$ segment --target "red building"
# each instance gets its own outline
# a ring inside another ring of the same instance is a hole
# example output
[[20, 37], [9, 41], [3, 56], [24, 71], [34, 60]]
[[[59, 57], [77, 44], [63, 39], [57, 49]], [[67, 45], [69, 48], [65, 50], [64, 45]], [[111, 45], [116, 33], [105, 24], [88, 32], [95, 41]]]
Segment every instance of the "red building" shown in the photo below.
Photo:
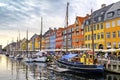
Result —
[[58, 30], [57, 28], [56, 35], [56, 49], [61, 49], [63, 46], [63, 32], [64, 28], [59, 28]]

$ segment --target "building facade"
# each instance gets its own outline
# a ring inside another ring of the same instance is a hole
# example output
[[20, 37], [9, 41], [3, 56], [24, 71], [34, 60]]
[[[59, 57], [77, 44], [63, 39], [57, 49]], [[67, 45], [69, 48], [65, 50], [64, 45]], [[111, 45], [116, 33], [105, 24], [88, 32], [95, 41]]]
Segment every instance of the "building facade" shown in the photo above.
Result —
[[106, 12], [105, 17], [105, 25], [104, 23], [105, 27], [105, 39], [106, 37], [105, 42], [105, 46], [106, 50], [108, 48], [120, 48], [120, 1], [118, 2], [113, 4], [111, 8]]
[[[93, 47], [92, 44], [92, 40], [95, 40], [94, 41], [94, 48], [97, 49], [101, 49], [105, 48], [105, 39], [104, 35], [105, 37], [104, 28], [104, 23], [105, 23], [104, 19], [106, 11], [112, 6], [112, 4], [107, 6], [105, 4], [103, 5], [102, 6], [99, 10], [94, 11], [89, 18], [85, 20], [84, 29], [84, 33], [85, 47], [90, 48], [92, 48]], [[93, 39], [92, 39], [92, 35], [93, 35]], [[93, 34], [92, 33], [93, 30]]]
[[63, 32], [64, 28], [58, 28], [56, 31], [56, 49], [62, 49], [63, 47]]

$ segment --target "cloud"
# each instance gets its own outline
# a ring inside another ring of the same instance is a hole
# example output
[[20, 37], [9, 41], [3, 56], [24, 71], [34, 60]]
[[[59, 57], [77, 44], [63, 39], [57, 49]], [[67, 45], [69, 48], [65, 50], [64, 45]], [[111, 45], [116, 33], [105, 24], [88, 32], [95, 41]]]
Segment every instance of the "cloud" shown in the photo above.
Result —
[[[29, 29], [29, 36], [31, 36], [35, 33], [40, 33], [41, 19], [41, 15], [43, 18], [43, 33], [47, 31], [49, 28], [50, 27], [52, 28], [57, 27], [55, 28], [64, 27], [65, 25], [66, 7], [67, 2], [69, 2], [70, 3], [69, 8], [69, 24], [73, 24], [76, 16], [85, 16], [86, 14], [90, 14], [90, 10], [93, 9], [93, 11], [100, 8], [102, 3], [106, 3], [107, 5], [117, 1], [120, 1], [118, 0], [113, 0], [115, 1], [107, 0], [0, 0], [0, 33], [4, 34], [5, 35], [3, 39], [3, 37], [1, 38], [0, 36], [0, 39], [2, 39], [6, 40], [6, 36], [8, 40], [9, 40], [7, 36], [8, 34], [9, 38], [11, 37], [16, 37], [17, 35], [18, 30], [20, 30], [22, 35], [21, 34], [21, 38], [25, 37], [26, 30]], [[16, 33], [16, 36], [11, 35], [14, 34]], [[11, 33], [7, 34], [9, 32], [8, 31]], [[6, 30], [7, 32], [5, 32]], [[15, 33], [13, 33], [14, 31]]]
[[8, 5], [4, 3], [0, 3], [0, 7], [4, 7]]

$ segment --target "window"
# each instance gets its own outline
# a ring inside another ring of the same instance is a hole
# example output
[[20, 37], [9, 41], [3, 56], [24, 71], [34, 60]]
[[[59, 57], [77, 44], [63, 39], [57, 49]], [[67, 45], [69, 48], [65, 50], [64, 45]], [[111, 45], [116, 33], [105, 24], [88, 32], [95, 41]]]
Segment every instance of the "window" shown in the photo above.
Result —
[[84, 25], [82, 23], [81, 29], [84, 29]]
[[108, 32], [107, 34], [106, 32], [106, 37], [109, 38], [110, 38], [110, 32]]
[[88, 44], [88, 48], [90, 48], [90, 44]]
[[116, 48], [116, 42], [113, 42], [113, 48]]
[[101, 29], [103, 29], [103, 23], [101, 23]]
[[97, 30], [99, 30], [99, 24], [97, 24]]
[[111, 47], [111, 43], [109, 41], [107, 44], [107, 47]]
[[76, 26], [76, 31], [79, 31], [79, 26]]
[[107, 13], [107, 18], [110, 18], [114, 16], [114, 12], [111, 12]]
[[115, 27], [115, 21], [112, 22], [112, 27]]
[[85, 36], [85, 40], [87, 40], [87, 36]]
[[94, 34], [94, 40], [96, 40], [96, 34]]
[[94, 25], [94, 30], [96, 30], [96, 25]]
[[101, 21], [102, 18], [100, 17], [98, 17], [98, 21]]
[[106, 24], [106, 28], [110, 28], [110, 23], [108, 21]]
[[79, 35], [79, 32], [76, 32], [76, 35]]
[[100, 39], [100, 34], [98, 32], [97, 39]]
[[103, 40], [104, 36], [104, 35], [105, 34], [101, 33], [101, 37]]
[[85, 31], [81, 31], [82, 36], [84, 32]]
[[118, 36], [120, 39], [120, 31], [118, 31]]
[[74, 30], [74, 28], [72, 28], [72, 33]]
[[117, 37], [116, 36], [116, 32], [113, 32], [112, 35], [113, 38]]
[[88, 40], [90, 40], [90, 35], [88, 35]]
[[118, 15], [120, 15], [120, 9], [118, 9], [117, 12]]
[[120, 27], [120, 20], [118, 20], [118, 24]]

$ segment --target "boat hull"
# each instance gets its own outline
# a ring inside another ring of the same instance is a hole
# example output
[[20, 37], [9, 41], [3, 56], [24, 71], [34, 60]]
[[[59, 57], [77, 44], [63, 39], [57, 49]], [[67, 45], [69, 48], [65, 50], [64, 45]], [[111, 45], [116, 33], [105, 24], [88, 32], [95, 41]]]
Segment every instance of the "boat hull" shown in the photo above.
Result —
[[45, 56], [41, 57], [38, 57], [32, 60], [35, 62], [46, 62], [47, 61], [47, 57], [43, 57]]
[[31, 58], [26, 58], [25, 57], [24, 62], [28, 63], [32, 63], [34, 60]]
[[69, 71], [73, 71], [79, 73], [85, 73], [96, 74], [100, 74], [104, 73], [104, 69], [102, 65], [88, 65], [81, 63], [74, 63], [68, 62], [57, 60], [57, 65], [60, 67], [66, 68], [71, 70]]

